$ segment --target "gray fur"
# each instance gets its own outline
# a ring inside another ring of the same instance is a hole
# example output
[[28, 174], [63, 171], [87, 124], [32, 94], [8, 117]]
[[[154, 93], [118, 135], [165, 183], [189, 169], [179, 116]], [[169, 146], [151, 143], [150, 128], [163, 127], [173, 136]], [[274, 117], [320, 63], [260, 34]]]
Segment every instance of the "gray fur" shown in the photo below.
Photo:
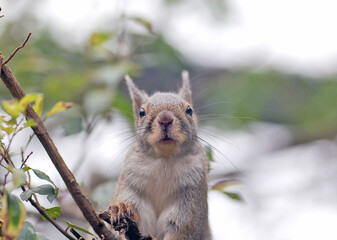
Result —
[[[124, 202], [133, 204], [139, 218], [139, 228], [143, 235], [151, 234], [161, 240], [210, 240], [211, 238], [208, 222], [207, 191], [207, 158], [203, 148], [197, 139], [197, 120], [195, 114], [189, 117], [185, 112], [187, 106], [191, 105], [191, 96], [189, 82], [185, 77], [183, 85], [178, 94], [174, 93], [164, 93], [158, 92], [149, 97], [137, 88], [130, 78], [127, 82], [135, 111], [141, 107], [145, 108], [147, 113], [146, 117], [140, 118], [137, 111], [135, 112], [138, 137], [136, 142], [130, 149], [124, 161], [116, 191], [112, 203]], [[173, 148], [172, 153], [165, 151], [166, 146], [164, 143], [164, 153], [156, 149], [156, 138], [160, 140], [161, 130], [157, 125], [158, 115], [163, 111], [169, 111], [173, 118], [173, 123], [169, 134], [179, 146]]]

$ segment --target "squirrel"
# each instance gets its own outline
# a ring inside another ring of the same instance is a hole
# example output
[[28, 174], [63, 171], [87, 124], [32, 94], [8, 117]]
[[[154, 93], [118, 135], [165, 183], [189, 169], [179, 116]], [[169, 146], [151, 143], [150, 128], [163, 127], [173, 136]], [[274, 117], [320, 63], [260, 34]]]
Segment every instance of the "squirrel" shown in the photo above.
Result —
[[136, 141], [129, 150], [125, 157], [113, 199], [113, 204], [127, 204], [134, 209], [137, 216], [139, 229], [142, 235], [151, 235], [161, 240], [212, 240], [208, 220], [208, 211], [207, 196], [208, 188], [207, 179], [208, 171], [206, 154], [197, 136], [197, 118], [192, 105], [192, 94], [187, 70], [182, 72], [183, 83], [178, 93], [168, 92], [156, 92], [150, 96], [138, 88], [129, 76], [125, 77], [128, 88], [132, 101], [136, 130]]

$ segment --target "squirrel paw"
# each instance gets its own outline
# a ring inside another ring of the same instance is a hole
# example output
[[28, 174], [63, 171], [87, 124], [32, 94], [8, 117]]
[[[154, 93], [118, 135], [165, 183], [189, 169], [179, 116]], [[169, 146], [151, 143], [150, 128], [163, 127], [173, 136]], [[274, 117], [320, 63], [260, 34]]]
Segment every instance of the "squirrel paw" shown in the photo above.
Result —
[[142, 236], [139, 230], [138, 225], [138, 218], [135, 213], [135, 210], [132, 204], [128, 204], [128, 206], [123, 202], [118, 203], [120, 204], [115, 204], [109, 207], [107, 211], [102, 211], [99, 215], [99, 217], [111, 225], [114, 230], [119, 232], [120, 239], [125, 240], [125, 239], [140, 240], [159, 240], [151, 235], [147, 236]]
[[119, 231], [123, 229], [126, 231], [130, 222], [130, 221], [135, 222], [139, 221], [135, 213], [135, 209], [131, 203], [127, 205], [123, 202], [118, 203], [120, 204], [115, 204], [109, 207], [109, 210], [111, 214], [111, 224], [115, 230]]

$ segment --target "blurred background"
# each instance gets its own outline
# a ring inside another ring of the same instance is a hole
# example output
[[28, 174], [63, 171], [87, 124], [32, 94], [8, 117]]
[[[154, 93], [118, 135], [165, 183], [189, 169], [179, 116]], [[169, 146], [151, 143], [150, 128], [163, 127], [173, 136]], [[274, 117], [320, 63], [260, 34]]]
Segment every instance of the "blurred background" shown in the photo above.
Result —
[[[214, 160], [211, 164], [209, 201], [210, 221], [214, 239], [290, 240], [337, 239], [337, 69], [337, 35], [335, 30], [337, 3], [327, 0], [273, 0], [208, 0], [134, 0], [114, 1], [92, 0], [55, 0], [4, 0], [0, 2], [4, 17], [0, 19], [0, 50], [4, 56], [9, 56], [14, 49], [23, 42], [29, 32], [34, 33], [25, 48], [18, 52], [9, 65], [27, 93], [34, 92], [44, 93], [44, 109], [48, 110], [59, 100], [73, 102], [74, 107], [48, 119], [47, 126], [61, 153], [97, 209], [102, 210], [108, 206], [125, 152], [133, 141], [133, 118], [130, 101], [123, 78], [128, 73], [138, 86], [148, 92], [177, 90], [181, 83], [181, 70], [186, 69], [190, 72], [194, 101], [194, 109], [199, 116], [200, 138]], [[54, 205], [62, 207], [62, 217], [58, 219], [61, 225], [67, 220], [87, 227], [80, 213], [65, 190], [64, 185], [38, 141], [34, 139], [30, 147], [33, 153], [27, 165], [46, 171], [62, 190]], [[37, 230], [54, 239], [64, 239], [49, 223], [42, 222], [32, 208], [30, 216]], [[29, 131], [16, 138], [14, 147], [18, 148], [28, 141]], [[1, 84], [0, 100], [11, 99], [8, 90]], [[230, 186], [219, 191], [219, 181]], [[51, 204], [40, 200], [46, 207]]]

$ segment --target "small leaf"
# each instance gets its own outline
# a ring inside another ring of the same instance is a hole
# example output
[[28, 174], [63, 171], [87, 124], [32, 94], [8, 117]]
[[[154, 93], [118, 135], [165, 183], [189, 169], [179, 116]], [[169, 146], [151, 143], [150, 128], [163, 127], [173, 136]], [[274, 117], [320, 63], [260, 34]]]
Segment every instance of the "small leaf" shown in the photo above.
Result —
[[[57, 219], [60, 215], [61, 217], [61, 207], [51, 207], [53, 208], [45, 209], [44, 209], [48, 216], [54, 219]], [[43, 220], [47, 220], [46, 218], [41, 215], [41, 216]]]
[[35, 102], [40, 98], [42, 94], [36, 93], [31, 93], [26, 95], [22, 98], [21, 99], [19, 103], [21, 107], [21, 112], [25, 112], [26, 109], [29, 103]]
[[36, 175], [38, 177], [43, 180], [45, 180], [49, 182], [54, 186], [56, 195], [57, 197], [59, 190], [57, 186], [55, 184], [50, 178], [48, 175], [41, 171], [37, 169], [32, 169], [33, 171]]
[[26, 179], [26, 175], [24, 171], [21, 169], [12, 168], [11, 171], [13, 175], [13, 180], [15, 188], [19, 187], [20, 186], [25, 183]]
[[11, 239], [11, 238], [15, 238], [19, 235], [20, 231], [22, 228], [26, 218], [26, 211], [22, 203], [19, 198], [14, 195], [5, 192], [5, 193], [2, 198], [1, 203], [1, 210], [0, 219], [2, 219], [2, 235], [7, 237]]
[[239, 201], [242, 202], [243, 200], [243, 199], [239, 193], [229, 192], [227, 190], [223, 190], [230, 187], [236, 186], [241, 184], [239, 181], [235, 180], [221, 180], [211, 187], [212, 190], [215, 190], [220, 192], [224, 194], [233, 200]]
[[87, 230], [83, 228], [76, 225], [69, 223], [71, 222], [66, 221], [65, 223], [67, 224], [68, 228], [73, 228], [81, 231], [91, 235], [94, 236], [94, 235]]
[[206, 154], [207, 158], [208, 169], [208, 173], [211, 169], [211, 163], [214, 162], [213, 154], [212, 149], [210, 146], [206, 146], [205, 149]]
[[4, 131], [8, 134], [11, 134], [14, 130], [15, 128], [11, 126], [7, 127], [1, 125], [0, 128], [0, 129]]
[[147, 20], [143, 18], [139, 17], [130, 17], [131, 20], [133, 20], [138, 23], [144, 26], [149, 32], [149, 33], [153, 33], [153, 31], [152, 24]]
[[32, 106], [35, 112], [36, 112], [40, 117], [42, 113], [43, 103], [44, 95], [42, 94], [40, 94], [38, 98], [35, 100], [35, 104]]
[[46, 115], [47, 117], [57, 113], [60, 112], [67, 110], [67, 109], [72, 107], [73, 105], [73, 103], [60, 101], [56, 103], [53, 107]]
[[206, 146], [205, 149], [207, 158], [208, 158], [210, 162], [214, 162], [213, 154], [212, 149], [210, 146]]
[[43, 180], [45, 180], [54, 185], [55, 186], [54, 182], [53, 182], [47, 174], [37, 169], [32, 169], [36, 176]]
[[25, 171], [25, 172], [31, 169], [30, 167], [26, 166], [21, 169]]
[[28, 201], [29, 198], [33, 195], [33, 191], [29, 189], [25, 191], [20, 194], [20, 198], [24, 201]]
[[4, 111], [12, 117], [12, 119], [16, 119], [19, 116], [20, 112], [20, 105], [17, 100], [12, 100], [14, 101], [2, 101], [2, 107]]
[[243, 200], [240, 194], [231, 192], [223, 191], [222, 191], [223, 193], [233, 200], [239, 201], [242, 202]]
[[24, 125], [24, 127], [34, 127], [38, 125], [34, 119], [28, 119]]
[[53, 186], [49, 184], [44, 184], [32, 189], [32, 191], [41, 195], [47, 195], [47, 198], [50, 203], [54, 200], [56, 196], [56, 192]]
[[223, 191], [223, 189], [233, 186], [236, 186], [242, 184], [239, 181], [235, 180], [222, 180], [218, 182], [212, 186], [213, 191], [214, 190]]
[[97, 33], [93, 33], [90, 37], [90, 45], [91, 47], [95, 47], [100, 46], [108, 40], [110, 39], [111, 35], [110, 33], [99, 32]]
[[23, 228], [20, 233], [19, 238], [18, 236], [17, 240], [38, 240], [38, 237], [33, 226], [30, 222], [26, 221], [24, 224]]

